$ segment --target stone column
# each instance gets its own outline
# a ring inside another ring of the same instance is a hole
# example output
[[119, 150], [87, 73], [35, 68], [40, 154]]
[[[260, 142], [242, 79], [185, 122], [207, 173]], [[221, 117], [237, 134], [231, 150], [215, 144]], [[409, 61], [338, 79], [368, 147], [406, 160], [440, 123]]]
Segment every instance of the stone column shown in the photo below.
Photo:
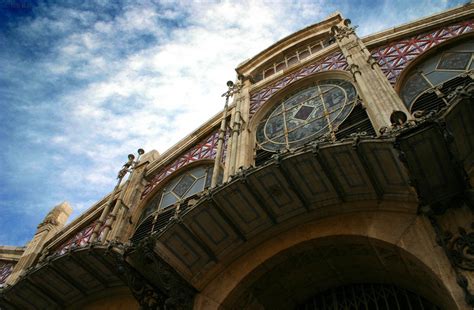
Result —
[[346, 59], [350, 70], [359, 88], [362, 99], [368, 115], [377, 134], [380, 134], [380, 129], [384, 127], [389, 127], [394, 123], [398, 124], [406, 121], [410, 114], [400, 98], [395, 91], [376, 61], [372, 57], [370, 53], [363, 42], [359, 39], [354, 30], [350, 25], [350, 20], [345, 19], [342, 24], [332, 27], [332, 31], [342, 52]]
[[19, 276], [25, 272], [25, 270], [33, 265], [41, 254], [44, 244], [63, 228], [68, 218], [72, 212], [72, 209], [67, 202], [63, 202], [52, 209], [38, 226], [37, 230], [32, 240], [27, 245], [23, 254], [14, 268], [12, 273], [9, 277], [6, 282], [7, 285], [13, 285], [18, 280]]
[[253, 153], [254, 147], [251, 143], [252, 139], [252, 133], [249, 127], [250, 103], [250, 92], [249, 92], [251, 84], [250, 80], [247, 77], [243, 82], [243, 88], [242, 86], [240, 101], [241, 99], [241, 129], [239, 142], [238, 155], [236, 164], [236, 168], [245, 167], [249, 167], [253, 162]]
[[138, 210], [137, 208], [141, 201], [140, 198], [146, 184], [146, 182], [144, 178], [148, 164], [159, 158], [159, 154], [155, 149], [142, 156], [139, 163], [134, 169], [133, 173], [127, 181], [123, 189], [123, 194], [121, 193], [119, 204], [114, 207], [119, 208], [110, 214], [116, 218], [110, 218], [111, 231], [105, 239], [108, 241], [113, 240], [126, 243], [131, 236], [132, 218], [140, 218], [137, 213], [141, 213], [142, 210]]

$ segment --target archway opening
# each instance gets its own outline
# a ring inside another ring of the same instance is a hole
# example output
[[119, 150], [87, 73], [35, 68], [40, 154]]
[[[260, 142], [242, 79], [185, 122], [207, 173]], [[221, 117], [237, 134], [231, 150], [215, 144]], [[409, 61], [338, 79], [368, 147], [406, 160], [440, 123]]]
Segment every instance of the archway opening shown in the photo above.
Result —
[[[371, 305], [378, 309], [406, 309], [398, 307], [402, 304], [408, 304], [413, 309], [454, 309], [456, 306], [448, 291], [437, 276], [415, 256], [393, 244], [362, 236], [333, 236], [305, 242], [279, 253], [266, 261], [244, 278], [224, 301], [223, 307], [233, 309], [312, 309], [329, 294], [333, 303], [322, 309], [370, 309]], [[359, 303], [364, 298], [373, 298], [373, 302]], [[352, 294], [345, 294], [346, 290]], [[358, 291], [357, 296], [352, 293]]]

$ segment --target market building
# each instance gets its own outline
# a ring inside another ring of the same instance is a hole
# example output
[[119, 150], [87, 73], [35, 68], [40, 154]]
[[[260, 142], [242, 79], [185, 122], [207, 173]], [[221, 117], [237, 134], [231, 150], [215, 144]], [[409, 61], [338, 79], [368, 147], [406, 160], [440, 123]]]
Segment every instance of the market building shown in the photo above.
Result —
[[474, 305], [474, 122], [474, 3], [463, 6], [362, 38], [348, 20], [339, 13], [284, 38], [238, 66], [236, 80], [227, 84], [225, 109], [164, 153], [138, 151], [137, 156], [132, 155], [119, 172], [116, 188], [83, 214], [65, 226], [72, 209], [66, 202], [54, 207], [39, 226], [33, 239], [23, 247], [0, 247], [0, 308], [5, 309], [257, 309], [472, 309]]

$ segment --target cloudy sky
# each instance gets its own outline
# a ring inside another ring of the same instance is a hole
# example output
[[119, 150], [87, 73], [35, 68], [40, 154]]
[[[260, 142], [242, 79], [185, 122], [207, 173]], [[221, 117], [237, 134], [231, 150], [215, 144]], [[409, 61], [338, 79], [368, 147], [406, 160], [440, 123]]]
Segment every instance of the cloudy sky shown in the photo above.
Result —
[[467, 1], [405, 0], [371, 0], [307, 1], [285, 0], [261, 1], [72, 1], [48, 1], [0, 0], [0, 241], [0, 245], [23, 245], [33, 236], [37, 225], [52, 207], [66, 199], [74, 208], [73, 219], [114, 187], [116, 174], [129, 153], [140, 147], [164, 151], [221, 109], [223, 101], [220, 95], [226, 90], [225, 81], [235, 78], [234, 69], [238, 63], [254, 55], [274, 42], [302, 28], [319, 21], [337, 10], [359, 26], [358, 33], [362, 36], [462, 4]]

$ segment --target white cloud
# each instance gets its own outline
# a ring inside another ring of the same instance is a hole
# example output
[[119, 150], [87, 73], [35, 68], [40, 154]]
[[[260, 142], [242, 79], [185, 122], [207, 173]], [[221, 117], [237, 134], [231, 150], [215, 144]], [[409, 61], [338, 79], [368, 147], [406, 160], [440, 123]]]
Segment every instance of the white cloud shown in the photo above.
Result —
[[[55, 201], [69, 200], [76, 210], [84, 211], [113, 188], [117, 172], [130, 153], [143, 146], [145, 150], [156, 149], [162, 153], [220, 110], [224, 103], [220, 95], [226, 90], [225, 81], [235, 78], [235, 66], [287, 35], [311, 24], [318, 22], [338, 9], [360, 26], [358, 34], [367, 34], [419, 16], [421, 6], [427, 14], [445, 8], [446, 3], [424, 0], [415, 8], [409, 9], [411, 4], [388, 1], [379, 4], [385, 19], [380, 19], [380, 12], [373, 12], [366, 6], [357, 6], [353, 3], [328, 4], [323, 1], [233, 1], [171, 1], [130, 3], [115, 11], [116, 16], [101, 10], [111, 3], [98, 3], [95, 10], [64, 8], [59, 5], [45, 8], [42, 13], [21, 25], [17, 32], [27, 41], [38, 42], [48, 47], [40, 58], [28, 60], [33, 64], [6, 62], [5, 71], [11, 73], [11, 80], [20, 80], [22, 87], [33, 93], [15, 111], [31, 115], [22, 132], [23, 143], [53, 148], [59, 151], [50, 157], [54, 164], [54, 169], [45, 169], [45, 154], [36, 155], [38, 162], [29, 164], [33, 171], [47, 170], [42, 177], [48, 180], [48, 198], [34, 206], [45, 211], [54, 206]], [[49, 95], [41, 99], [31, 89], [41, 89]], [[20, 91], [0, 92], [12, 96]], [[48, 36], [56, 37], [49, 46]], [[40, 198], [45, 193], [36, 193]]]

